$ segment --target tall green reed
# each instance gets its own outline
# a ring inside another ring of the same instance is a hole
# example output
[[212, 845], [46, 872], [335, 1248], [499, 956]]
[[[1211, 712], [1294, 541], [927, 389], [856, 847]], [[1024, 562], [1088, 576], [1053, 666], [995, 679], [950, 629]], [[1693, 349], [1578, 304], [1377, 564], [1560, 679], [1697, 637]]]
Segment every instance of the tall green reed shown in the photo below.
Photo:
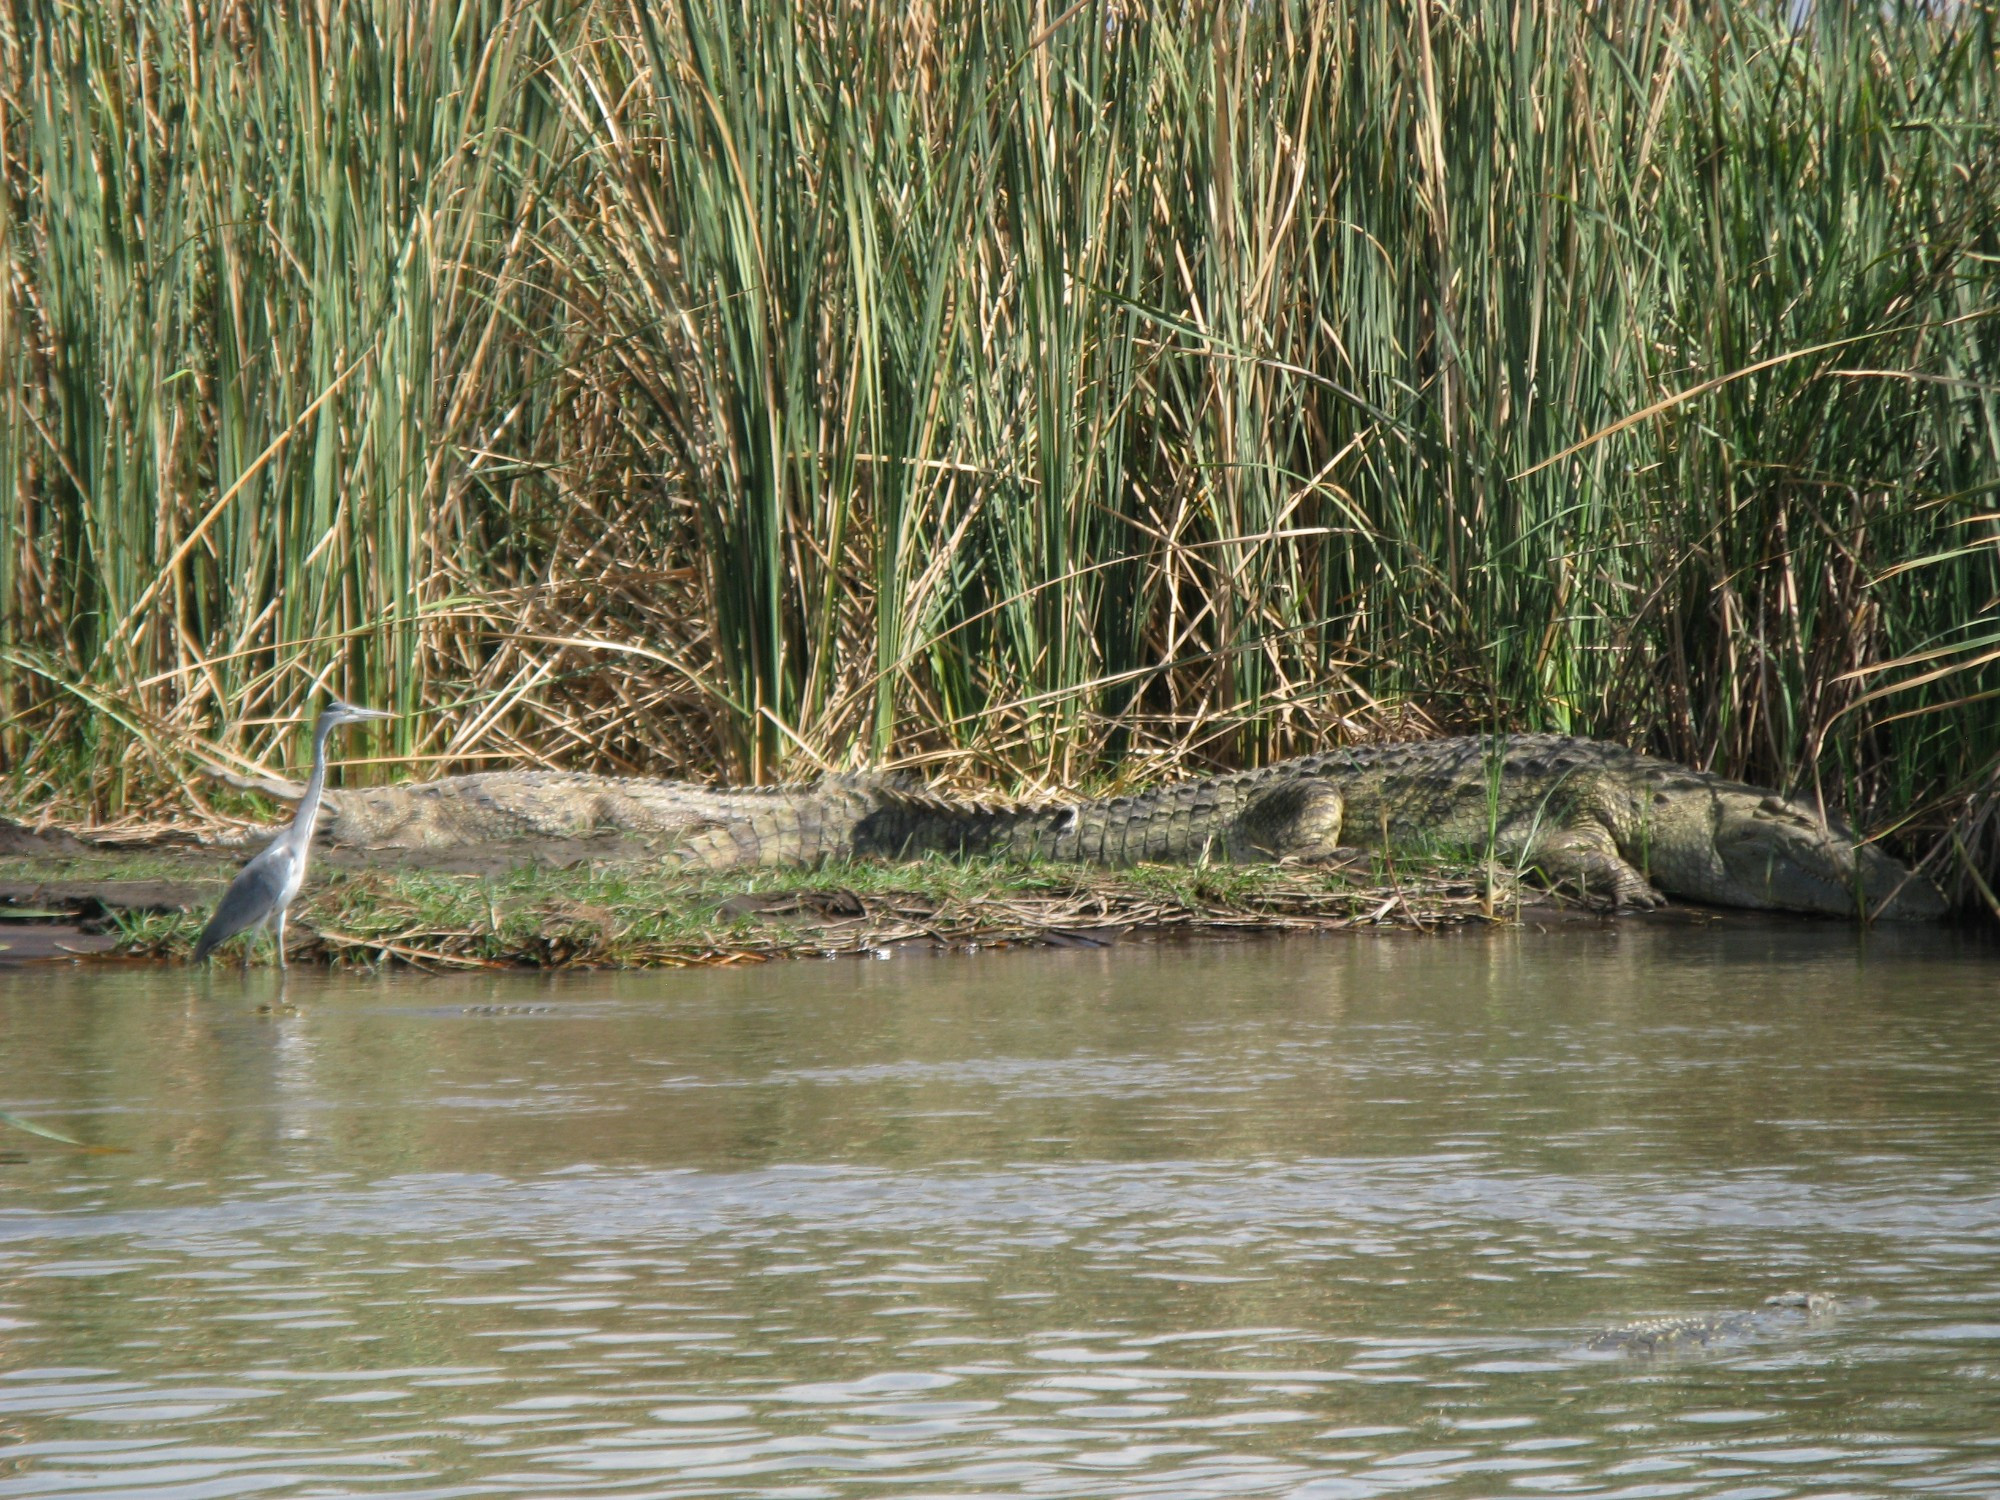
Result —
[[[500, 3], [440, 3], [419, 7], [351, 5], [266, 26], [246, 9], [137, 5], [25, 7], [3, 33], [10, 153], [7, 224], [9, 357], [18, 372], [6, 426], [8, 605], [1, 623], [13, 713], [58, 712], [76, 697], [123, 707], [108, 740], [97, 711], [74, 718], [89, 765], [71, 767], [88, 790], [114, 805], [126, 795], [108, 766], [131, 765], [134, 744], [166, 750], [182, 731], [268, 717], [294, 708], [324, 662], [338, 661], [343, 692], [408, 709], [424, 689], [422, 618], [455, 538], [439, 532], [440, 462], [464, 419], [451, 387], [478, 374], [482, 328], [498, 315], [482, 279], [498, 276], [513, 187], [480, 153], [509, 145], [489, 121], [495, 90], [513, 88]], [[40, 759], [16, 720], [9, 758], [32, 768]], [[269, 734], [253, 734], [234, 746], [260, 754]]]

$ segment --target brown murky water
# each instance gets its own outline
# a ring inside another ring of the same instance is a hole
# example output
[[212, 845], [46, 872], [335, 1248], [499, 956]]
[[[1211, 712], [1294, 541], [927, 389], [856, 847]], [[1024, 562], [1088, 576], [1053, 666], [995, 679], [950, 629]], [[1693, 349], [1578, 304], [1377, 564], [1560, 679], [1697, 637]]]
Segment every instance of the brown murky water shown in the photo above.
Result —
[[[1799, 924], [990, 955], [550, 979], [294, 976], [278, 1010], [275, 976], [119, 968], [0, 973], [0, 1106], [125, 1152], [91, 1156], [0, 1129], [0, 1496], [1217, 1496], [1534, 1495], [1766, 1497], [2000, 1494], [2000, 951], [1972, 939]], [[1807, 1285], [1877, 1299], [1833, 1324], [1660, 1361], [1588, 1353], [1592, 1330], [1656, 1314], [1721, 1312]]]

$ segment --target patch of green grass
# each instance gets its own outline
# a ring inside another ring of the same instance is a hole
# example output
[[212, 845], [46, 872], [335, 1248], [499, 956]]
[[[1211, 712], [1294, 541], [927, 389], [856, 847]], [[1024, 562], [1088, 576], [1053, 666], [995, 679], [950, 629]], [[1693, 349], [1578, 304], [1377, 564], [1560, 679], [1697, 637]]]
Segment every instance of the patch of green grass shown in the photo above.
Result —
[[[841, 862], [810, 869], [690, 876], [631, 866], [520, 869], [498, 877], [419, 871], [334, 871], [316, 880], [293, 911], [294, 956], [316, 954], [336, 963], [406, 962], [460, 964], [644, 966], [862, 949], [916, 938], [954, 942], [1034, 941], [1044, 932], [1114, 926], [1170, 928], [1344, 922], [1362, 917], [1395, 893], [1372, 868], [1198, 867], [1145, 866], [1113, 871], [1062, 865], [934, 858], [908, 864]], [[125, 952], [185, 959], [208, 916], [205, 909], [171, 913], [127, 912], [114, 916]], [[1415, 893], [1403, 920], [1464, 920], [1478, 884], [1463, 868], [1432, 861], [1403, 878]], [[270, 961], [260, 940], [252, 962]]]

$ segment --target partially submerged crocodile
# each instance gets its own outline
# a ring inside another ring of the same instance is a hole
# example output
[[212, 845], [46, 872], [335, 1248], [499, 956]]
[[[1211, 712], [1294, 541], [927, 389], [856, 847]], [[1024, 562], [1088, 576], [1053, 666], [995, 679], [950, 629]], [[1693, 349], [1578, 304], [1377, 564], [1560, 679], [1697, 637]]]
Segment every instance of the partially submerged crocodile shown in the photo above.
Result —
[[1792, 1291], [1767, 1297], [1757, 1308], [1718, 1314], [1651, 1319], [1604, 1331], [1591, 1338], [1584, 1347], [1594, 1352], [1650, 1357], [1703, 1350], [1767, 1338], [1784, 1337], [1811, 1330], [1838, 1317], [1874, 1306], [1873, 1298], [1847, 1297], [1820, 1291]]
[[483, 773], [412, 785], [331, 793], [327, 835], [336, 842], [373, 847], [452, 847], [523, 838], [570, 838], [610, 829], [656, 841], [667, 858], [703, 870], [806, 864], [837, 857], [975, 853], [1108, 864], [1321, 860], [1345, 844], [1397, 852], [1461, 850], [1492, 857], [1616, 907], [1656, 905], [1666, 896], [1757, 909], [1922, 920], [1942, 916], [1946, 903], [1929, 883], [1808, 804], [1596, 740], [1514, 734], [1352, 747], [1301, 757], [1258, 770], [1171, 784], [1144, 794], [1078, 802], [985, 803], [926, 792], [890, 779], [841, 776], [813, 784], [760, 789], [713, 789], [683, 783], [541, 771]]

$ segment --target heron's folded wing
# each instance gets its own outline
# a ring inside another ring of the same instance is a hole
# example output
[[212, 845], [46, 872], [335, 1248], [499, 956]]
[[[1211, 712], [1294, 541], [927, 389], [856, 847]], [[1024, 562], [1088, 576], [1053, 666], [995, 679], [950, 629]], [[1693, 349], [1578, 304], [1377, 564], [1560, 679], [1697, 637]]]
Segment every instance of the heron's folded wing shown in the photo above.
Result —
[[275, 848], [255, 858], [241, 871], [226, 891], [197, 942], [194, 957], [197, 963], [222, 942], [261, 923], [275, 911], [283, 892], [286, 870], [284, 856]]

